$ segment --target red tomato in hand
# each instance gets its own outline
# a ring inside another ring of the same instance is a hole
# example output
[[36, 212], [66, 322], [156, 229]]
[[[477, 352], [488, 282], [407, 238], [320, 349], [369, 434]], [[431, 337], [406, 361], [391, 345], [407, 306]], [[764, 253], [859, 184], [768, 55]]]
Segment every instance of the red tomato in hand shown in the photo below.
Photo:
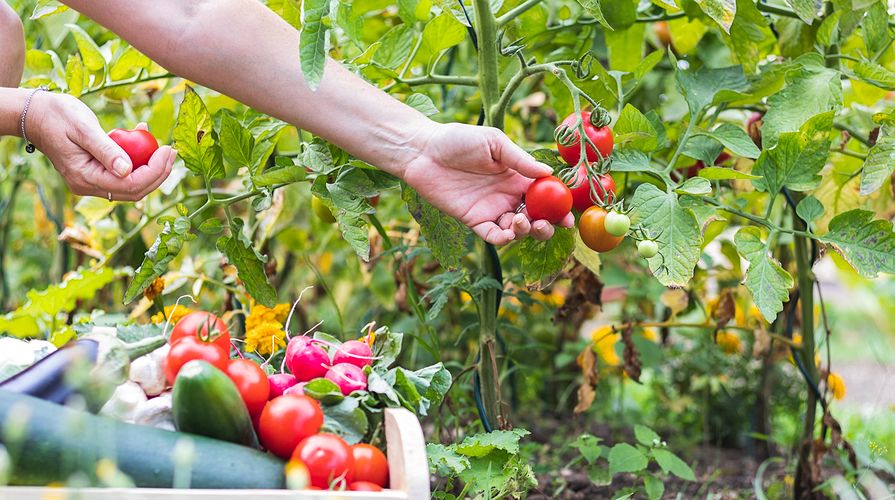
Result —
[[267, 402], [270, 391], [270, 385], [267, 375], [259, 365], [248, 359], [234, 359], [229, 362], [226, 371], [227, 374], [237, 387], [250, 415], [257, 415], [263, 410]]
[[535, 180], [529, 187], [525, 196], [525, 203], [529, 216], [533, 221], [542, 219], [554, 224], [561, 222], [571, 210], [573, 201], [572, 192], [561, 180], [553, 176], [547, 176]]
[[169, 339], [169, 344], [173, 345], [183, 338], [192, 336], [207, 342], [212, 342], [228, 354], [230, 353], [231, 345], [230, 335], [225, 323], [219, 318], [213, 314], [202, 311], [196, 311], [183, 316], [175, 325], [171, 332]]
[[389, 471], [386, 457], [380, 449], [370, 444], [359, 443], [351, 446], [351, 452], [353, 459], [352, 477], [355, 482], [370, 482], [382, 487], [387, 487], [389, 478]]
[[352, 478], [353, 459], [349, 445], [340, 437], [334, 434], [322, 433], [305, 438], [295, 449], [292, 455], [292, 460], [299, 460], [307, 466], [310, 472], [311, 484], [325, 489], [335, 480], [342, 478], [350, 485]]
[[[573, 207], [577, 210], [582, 212], [595, 204], [591, 197], [591, 183], [587, 176], [586, 169], [582, 164], [579, 168], [575, 183], [580, 183], [575, 188], [570, 188], [573, 198]], [[601, 189], [594, 185], [594, 189], [601, 201], [613, 200], [616, 189], [615, 180], [608, 174], [601, 174], [596, 177], [606, 194], [605, 196], [601, 195]]]
[[602, 207], [594, 206], [587, 209], [581, 216], [579, 220], [579, 233], [584, 243], [593, 250], [599, 252], [605, 252], [613, 249], [619, 245], [625, 236], [614, 236], [608, 233], [605, 228], [605, 220], [607, 213]]
[[109, 136], [115, 142], [124, 150], [131, 160], [134, 169], [147, 165], [152, 155], [159, 147], [158, 142], [152, 134], [145, 130], [129, 130], [115, 129], [109, 132]]
[[356, 481], [349, 484], [348, 489], [350, 491], [368, 491], [379, 492], [383, 490], [383, 488], [377, 484], [366, 481]]
[[186, 337], [171, 346], [165, 360], [164, 370], [167, 382], [173, 384], [179, 371], [183, 365], [190, 361], [198, 359], [206, 361], [220, 370], [226, 372], [227, 366], [229, 359], [228, 353], [224, 352], [217, 344], [203, 341], [196, 337]]
[[[322, 425], [324, 417], [318, 402], [308, 396], [296, 395], [283, 395], [272, 400], [265, 406], [261, 414], [259, 425], [259, 438], [264, 447], [281, 458], [288, 459], [299, 443], [306, 438], [317, 433]], [[306, 465], [311, 466], [307, 461]]]
[[[600, 157], [597, 152], [604, 158], [609, 156], [613, 149], [614, 141], [610, 127], [595, 128], [590, 121], [591, 112], [587, 111], [583, 111], [581, 115], [586, 136], [590, 139], [597, 148], [596, 151], [589, 143], [586, 147], [586, 154], [588, 162], [596, 162]], [[571, 166], [579, 165], [581, 148], [579, 130], [573, 130], [574, 136], [574, 143], [567, 146], [559, 144], [557, 144], [558, 151], [564, 160]], [[575, 126], [576, 118], [574, 113], [564, 119], [561, 124], [571, 128]]]

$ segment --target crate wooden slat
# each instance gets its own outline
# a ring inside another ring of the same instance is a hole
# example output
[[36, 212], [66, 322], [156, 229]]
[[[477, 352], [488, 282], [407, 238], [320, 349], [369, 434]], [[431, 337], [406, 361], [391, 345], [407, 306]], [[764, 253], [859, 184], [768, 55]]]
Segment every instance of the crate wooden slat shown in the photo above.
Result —
[[266, 490], [189, 490], [134, 488], [130, 489], [114, 488], [91, 488], [81, 489], [34, 487], [0, 487], [0, 500], [171, 500], [175, 499], [198, 500], [273, 500], [292, 499], [311, 500], [315, 499], [326, 500], [344, 499], [351, 500], [428, 500], [430, 493], [429, 476], [425, 448], [425, 441], [419, 421], [414, 414], [404, 409], [386, 409], [384, 413], [387, 453], [389, 462], [391, 488], [382, 492], [346, 492], [324, 491]]

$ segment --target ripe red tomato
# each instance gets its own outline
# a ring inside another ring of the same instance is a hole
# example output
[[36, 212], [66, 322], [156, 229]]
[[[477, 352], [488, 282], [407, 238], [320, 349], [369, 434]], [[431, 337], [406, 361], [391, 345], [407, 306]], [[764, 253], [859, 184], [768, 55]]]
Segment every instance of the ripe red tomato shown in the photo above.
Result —
[[599, 252], [605, 252], [613, 249], [619, 245], [625, 237], [621, 236], [613, 236], [606, 231], [604, 223], [607, 213], [605, 209], [597, 206], [594, 206], [587, 209], [581, 216], [579, 220], [579, 234], [586, 245], [593, 250]]
[[[596, 162], [599, 158], [598, 151], [604, 158], [609, 156], [613, 149], [614, 141], [610, 127], [595, 128], [590, 121], [591, 112], [587, 111], [583, 111], [581, 115], [586, 136], [598, 147], [596, 151], [590, 144], [586, 146], [586, 154], [588, 162]], [[580, 152], [581, 148], [579, 131], [574, 130], [575, 142], [567, 146], [565, 145], [557, 144], [557, 148], [561, 156], [569, 165], [573, 166], [578, 165], [580, 158]], [[561, 124], [570, 127], [574, 127], [576, 120], [574, 113], [564, 119]]]
[[194, 337], [207, 342], [212, 342], [229, 355], [231, 347], [231, 342], [230, 335], [225, 323], [219, 318], [213, 314], [202, 311], [195, 311], [184, 316], [177, 322], [172, 330], [169, 338], [169, 342], [172, 346], [180, 340], [186, 337]]
[[[573, 198], [573, 207], [577, 210], [582, 212], [595, 204], [591, 197], [590, 186], [592, 184], [587, 177], [586, 168], [582, 165], [580, 167], [575, 181], [576, 187], [570, 188]], [[600, 197], [600, 201], [607, 201], [606, 198], [613, 199], [616, 191], [616, 186], [612, 177], [608, 174], [601, 174], [596, 177], [606, 194], [606, 196], [602, 196], [599, 187], [594, 186], [595, 192]]]
[[179, 371], [183, 365], [192, 360], [199, 359], [206, 361], [222, 371], [226, 372], [229, 356], [217, 344], [201, 340], [197, 337], [185, 337], [172, 345], [166, 357], [164, 368], [166, 379], [169, 384], [173, 384]]
[[311, 484], [325, 489], [335, 480], [342, 478], [350, 485], [352, 478], [353, 459], [349, 445], [340, 437], [334, 434], [320, 433], [306, 438], [299, 443], [292, 455], [292, 460], [300, 460], [309, 468], [311, 479]]
[[370, 482], [382, 487], [388, 486], [389, 474], [388, 464], [385, 454], [378, 448], [369, 444], [360, 443], [351, 446], [351, 452], [353, 459], [353, 463], [352, 476], [355, 482]]
[[296, 395], [284, 395], [270, 401], [263, 409], [259, 424], [259, 437], [262, 445], [274, 454], [284, 459], [289, 458], [299, 443], [306, 438], [317, 433], [322, 425], [324, 416], [318, 402], [308, 396]]
[[120, 146], [127, 154], [131, 160], [132, 164], [134, 170], [140, 167], [147, 165], [152, 155], [159, 147], [158, 142], [152, 134], [145, 130], [138, 129], [130, 130], [115, 129], [109, 132], [110, 138]]
[[267, 375], [259, 365], [248, 359], [235, 359], [230, 361], [227, 367], [226, 373], [236, 385], [248, 410], [251, 415], [259, 414], [264, 408], [267, 402], [270, 391], [270, 386]]
[[377, 484], [365, 481], [356, 481], [349, 484], [348, 489], [350, 491], [368, 491], [379, 492], [383, 490], [383, 488]]
[[573, 200], [571, 191], [561, 180], [553, 176], [547, 176], [535, 180], [529, 187], [525, 196], [525, 205], [532, 220], [545, 220], [554, 224], [559, 223], [571, 211]]

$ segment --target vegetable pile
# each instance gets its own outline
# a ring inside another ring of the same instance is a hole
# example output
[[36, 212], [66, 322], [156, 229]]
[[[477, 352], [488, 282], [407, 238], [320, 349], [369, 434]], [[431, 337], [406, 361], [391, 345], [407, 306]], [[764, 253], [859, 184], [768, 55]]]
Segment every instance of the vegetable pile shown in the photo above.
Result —
[[[415, 372], [392, 366], [400, 352], [403, 334], [370, 325], [362, 338], [343, 342], [322, 332], [289, 338], [285, 348], [272, 352], [271, 359], [253, 359], [254, 353], [240, 351], [225, 322], [214, 314], [198, 310], [180, 317], [167, 336], [160, 325], [127, 326], [116, 329], [97, 327], [54, 352], [21, 341], [21, 355], [8, 354], [4, 370], [13, 375], [0, 383], [0, 419], [9, 420], [19, 406], [34, 411], [66, 415], [102, 429], [105, 416], [125, 422], [122, 439], [135, 440], [147, 426], [163, 430], [145, 435], [164, 450], [152, 450], [169, 461], [161, 468], [156, 461], [123, 460], [121, 455], [109, 457], [135, 486], [325, 489], [379, 492], [390, 484], [388, 461], [378, 445], [384, 408], [402, 406], [421, 414], [439, 402], [451, 384], [451, 375], [440, 363]], [[270, 466], [279, 467], [279, 478], [264, 482], [202, 476], [202, 485], [195, 484], [197, 469], [206, 467], [191, 453], [183, 454], [181, 438], [188, 436], [199, 454], [222, 454], [233, 463], [256, 461], [271, 478]], [[75, 448], [90, 449], [91, 456], [104, 454], [95, 443], [84, 443], [63, 424], [36, 425], [29, 421], [18, 442], [5, 435], [0, 441], [7, 449], [28, 444], [65, 454]], [[72, 468], [37, 470], [35, 461], [13, 460], [12, 484], [43, 484], [70, 480], [70, 474], [83, 471], [95, 477], [101, 461]], [[72, 408], [45, 409], [39, 399], [72, 407], [84, 402], [87, 410], [101, 414], [93, 418]], [[177, 484], [177, 468], [193, 470], [193, 484]], [[281, 356], [278, 371], [270, 361]]]

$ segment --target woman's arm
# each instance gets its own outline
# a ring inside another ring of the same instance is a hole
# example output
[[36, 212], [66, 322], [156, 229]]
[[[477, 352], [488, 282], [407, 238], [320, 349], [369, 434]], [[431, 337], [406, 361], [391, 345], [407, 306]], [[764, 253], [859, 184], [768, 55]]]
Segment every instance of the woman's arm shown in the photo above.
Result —
[[[439, 209], [461, 220], [486, 240], [500, 245], [531, 231], [536, 238], [550, 238], [554, 229], [545, 221], [529, 221], [526, 216], [514, 213], [532, 179], [550, 174], [550, 168], [540, 164], [497, 130], [463, 125], [440, 125], [372, 86], [330, 59], [320, 86], [312, 91], [304, 80], [298, 56], [299, 32], [256, 0], [157, 0], [150, 5], [140, 0], [62, 0], [67, 4], [105, 26], [174, 73], [228, 95], [254, 108], [298, 126], [341, 146], [353, 155], [405, 180]], [[572, 224], [571, 214], [563, 224]]]
[[21, 81], [25, 58], [25, 48], [23, 26], [21, 21], [16, 12], [11, 9], [4, 1], [0, 0], [0, 87], [17, 87]]

